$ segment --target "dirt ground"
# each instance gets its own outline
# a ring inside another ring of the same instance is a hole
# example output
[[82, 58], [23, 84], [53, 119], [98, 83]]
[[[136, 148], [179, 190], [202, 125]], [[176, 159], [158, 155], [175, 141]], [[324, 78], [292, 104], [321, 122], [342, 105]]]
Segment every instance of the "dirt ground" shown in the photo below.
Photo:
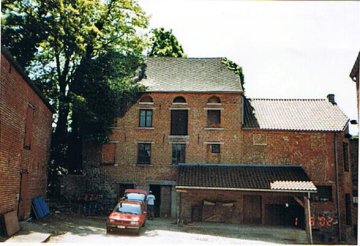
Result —
[[241, 244], [250, 245], [299, 244], [307, 244], [306, 235], [304, 230], [293, 228], [256, 226], [250, 226], [202, 222], [179, 226], [174, 219], [162, 219], [148, 220], [145, 227], [141, 229], [140, 235], [127, 232], [116, 234], [106, 234], [105, 225], [106, 217], [102, 216], [86, 216], [74, 213], [59, 213], [57, 214], [52, 214], [42, 220], [23, 223], [22, 225], [23, 229], [21, 233], [25, 234], [31, 231], [36, 231], [40, 233], [48, 233], [46, 243], [87, 243], [100, 245], [108, 244], [123, 243], [135, 245], [200, 245], [204, 244], [209, 245], [237, 245]]

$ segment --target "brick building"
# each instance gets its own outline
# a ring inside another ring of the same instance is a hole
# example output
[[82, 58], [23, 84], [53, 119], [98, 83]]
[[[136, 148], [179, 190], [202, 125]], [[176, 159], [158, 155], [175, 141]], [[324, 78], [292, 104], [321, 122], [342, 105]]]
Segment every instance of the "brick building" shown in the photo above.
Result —
[[349, 76], [350, 76], [351, 79], [356, 83], [357, 97], [358, 116], [358, 122], [360, 118], [359, 117], [359, 84], [360, 70], [359, 72], [360, 64], [360, 52], [359, 52], [352, 69]]
[[54, 110], [27, 76], [21, 68], [13, 59], [8, 51], [2, 47], [1, 54], [0, 106], [0, 186], [0, 214], [4, 214], [12, 211], [17, 211], [18, 219], [25, 219], [30, 216], [32, 199], [40, 195], [45, 196], [47, 187], [47, 165], [48, 165], [52, 126], [52, 116]]
[[312, 229], [322, 229], [326, 226], [342, 238], [351, 234], [351, 187], [351, 168], [349, 154], [349, 141], [344, 137], [348, 129], [348, 119], [337, 106], [333, 94], [326, 99], [302, 100], [253, 99], [245, 98], [240, 78], [224, 65], [221, 58], [148, 58], [143, 83], [148, 89], [123, 117], [118, 118], [110, 136], [110, 142], [97, 151], [85, 149], [86, 162], [99, 166], [101, 174], [121, 197], [124, 189], [135, 187], [153, 191], [156, 196], [156, 216], [177, 218], [181, 222], [202, 220], [207, 221], [254, 224], [298, 226], [306, 229], [310, 239]]
[[[354, 228], [354, 232], [357, 237], [358, 225], [357, 227], [358, 203], [358, 168], [359, 158], [358, 154], [359, 150], [359, 136], [358, 136], [351, 138], [351, 157], [352, 161], [353, 181], [353, 215], [356, 216], [352, 219], [355, 221]], [[357, 123], [358, 125], [360, 120], [359, 111], [359, 83], [360, 73], [359, 69], [360, 63], [360, 52], [359, 52], [351, 71], [349, 77], [356, 83], [357, 99], [357, 106], [358, 118]]]

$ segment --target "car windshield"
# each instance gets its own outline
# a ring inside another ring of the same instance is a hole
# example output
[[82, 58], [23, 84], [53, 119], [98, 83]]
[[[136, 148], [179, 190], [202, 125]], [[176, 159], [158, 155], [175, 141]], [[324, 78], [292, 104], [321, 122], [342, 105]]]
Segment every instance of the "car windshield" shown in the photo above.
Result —
[[145, 196], [144, 194], [136, 193], [128, 193], [127, 192], [126, 197], [128, 200], [143, 201], [145, 200]]
[[120, 204], [119, 203], [115, 209], [116, 212], [126, 213], [135, 214], [141, 214], [141, 206], [138, 204], [121, 203]]

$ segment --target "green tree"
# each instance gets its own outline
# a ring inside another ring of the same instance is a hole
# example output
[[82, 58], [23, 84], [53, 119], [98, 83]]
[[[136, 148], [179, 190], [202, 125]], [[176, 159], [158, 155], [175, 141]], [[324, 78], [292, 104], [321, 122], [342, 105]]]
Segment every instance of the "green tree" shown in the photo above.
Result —
[[[56, 119], [56, 127], [53, 132], [51, 165], [56, 174], [65, 163], [68, 150], [68, 136], [73, 108], [77, 107], [79, 97], [84, 97], [83, 93], [96, 93], [96, 91], [84, 91], [80, 93], [76, 80], [81, 69], [93, 60], [102, 56], [110, 51], [139, 59], [145, 47], [145, 38], [138, 33], [147, 26], [148, 18], [139, 5], [131, 0], [4, 0], [2, 10], [3, 15], [2, 28], [2, 44], [8, 47], [15, 57], [27, 70], [57, 110]], [[88, 94], [87, 105], [91, 100]]]
[[222, 63], [226, 65], [229, 69], [235, 72], [240, 78], [241, 85], [243, 90], [245, 91], [244, 85], [245, 83], [245, 78], [244, 76], [242, 67], [237, 64], [234, 62], [226, 58], [223, 58]]
[[172, 30], [168, 31], [165, 31], [164, 28], [154, 28], [156, 29], [152, 29], [151, 34], [152, 34], [151, 39], [151, 47], [148, 53], [148, 56], [153, 57], [186, 57], [186, 55], [177, 39], [172, 32]]

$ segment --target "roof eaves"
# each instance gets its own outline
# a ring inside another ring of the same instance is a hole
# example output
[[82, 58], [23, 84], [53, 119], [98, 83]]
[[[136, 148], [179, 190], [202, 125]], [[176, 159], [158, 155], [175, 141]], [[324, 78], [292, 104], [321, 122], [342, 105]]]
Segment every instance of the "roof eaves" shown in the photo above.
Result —
[[204, 91], [200, 91], [182, 90], [148, 90], [145, 92], [152, 93], [218, 93], [235, 94], [241, 94], [244, 92], [240, 90], [236, 91], [221, 91], [217, 90], [211, 91], [213, 90]]
[[187, 190], [185, 189], [202, 190], [211, 190], [238, 191], [245, 191], [264, 192], [275, 192], [294, 193], [315, 193], [318, 191], [310, 189], [309, 190], [303, 189], [304, 190], [290, 189], [292, 190], [286, 189], [269, 189], [249, 188], [241, 188], [221, 187], [210, 187], [192, 186], [176, 186], [175, 188], [180, 190], [182, 189]]

